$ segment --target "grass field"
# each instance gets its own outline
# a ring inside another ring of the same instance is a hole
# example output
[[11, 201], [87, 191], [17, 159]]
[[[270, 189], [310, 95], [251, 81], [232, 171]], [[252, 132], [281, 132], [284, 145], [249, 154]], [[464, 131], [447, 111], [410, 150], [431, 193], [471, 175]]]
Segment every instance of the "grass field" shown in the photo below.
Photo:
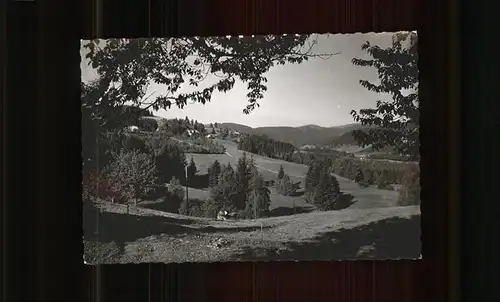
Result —
[[[372, 185], [364, 189], [351, 180], [335, 175], [339, 183], [340, 189], [343, 193], [352, 195], [354, 199], [351, 208], [368, 208], [391, 207], [397, 205], [398, 192], [393, 191], [381, 190]], [[293, 182], [301, 181], [301, 187], [303, 187], [308, 166], [265, 157], [253, 154], [257, 168], [263, 176], [265, 180], [275, 180], [281, 164], [283, 165], [284, 171], [289, 175]], [[239, 158], [243, 155], [242, 151], [238, 150], [234, 143], [226, 142], [222, 142], [226, 148], [226, 154], [186, 154], [188, 160], [193, 157], [200, 174], [206, 174], [209, 168], [216, 159], [222, 164], [227, 165], [229, 162], [235, 169]], [[283, 207], [293, 208], [294, 204], [301, 206], [308, 206], [305, 202], [303, 197], [287, 197], [279, 195], [274, 191], [272, 191], [272, 208]]]
[[[102, 258], [93, 260], [100, 263], [163, 262], [194, 262], [262, 260], [323, 260], [413, 258], [418, 258], [420, 253], [420, 210], [418, 206], [400, 207], [390, 207], [374, 209], [347, 209], [339, 211], [312, 212], [288, 216], [272, 217], [250, 220], [220, 221], [204, 218], [192, 217], [140, 208], [133, 208], [128, 215], [125, 205], [85, 202], [83, 206], [84, 228], [84, 242], [88, 244], [96, 241], [97, 225], [99, 225], [99, 242], [104, 248]], [[92, 261], [97, 251], [91, 249], [86, 251], [86, 259]], [[214, 242], [224, 242], [224, 246], [214, 246]], [[99, 207], [101, 214], [96, 214]], [[99, 216], [99, 224], [95, 223]]]

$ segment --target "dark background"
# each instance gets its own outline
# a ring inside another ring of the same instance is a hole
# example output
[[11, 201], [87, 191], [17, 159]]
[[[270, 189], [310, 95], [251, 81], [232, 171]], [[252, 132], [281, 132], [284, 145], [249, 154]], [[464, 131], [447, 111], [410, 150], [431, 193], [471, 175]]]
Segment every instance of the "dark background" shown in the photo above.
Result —
[[[46, 1], [1, 3], [5, 29], [1, 34], [3, 93], [3, 233], [2, 300], [136, 301], [266, 301], [455, 301], [460, 290], [462, 297], [477, 301], [492, 301], [500, 299], [497, 288], [498, 280], [498, 211], [492, 205], [498, 202], [498, 177], [493, 171], [499, 166], [498, 128], [498, 94], [499, 68], [494, 54], [496, 0], [486, 7], [485, 1], [377, 0], [260, 0], [227, 0], [129, 1], [107, 0], [100, 4], [89, 1]], [[423, 237], [423, 260], [278, 263], [149, 264], [88, 267], [83, 265], [80, 172], [80, 77], [79, 62], [80, 38], [103, 37], [130, 37], [283, 33], [341, 33], [408, 30], [419, 30], [421, 117], [421, 154]], [[453, 21], [460, 10], [460, 24]]]

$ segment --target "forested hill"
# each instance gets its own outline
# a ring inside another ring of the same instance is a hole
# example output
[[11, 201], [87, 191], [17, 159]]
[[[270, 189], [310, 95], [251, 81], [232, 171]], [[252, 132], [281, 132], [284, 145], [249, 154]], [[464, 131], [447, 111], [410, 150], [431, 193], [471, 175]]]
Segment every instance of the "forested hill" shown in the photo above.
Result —
[[241, 133], [265, 135], [275, 140], [290, 143], [296, 147], [300, 147], [304, 145], [317, 144], [325, 144], [332, 141], [338, 137], [353, 130], [361, 129], [364, 127], [359, 124], [350, 124], [332, 127], [323, 127], [315, 125], [309, 125], [298, 127], [260, 127], [256, 128], [234, 123], [220, 123], [219, 128], [227, 128]]

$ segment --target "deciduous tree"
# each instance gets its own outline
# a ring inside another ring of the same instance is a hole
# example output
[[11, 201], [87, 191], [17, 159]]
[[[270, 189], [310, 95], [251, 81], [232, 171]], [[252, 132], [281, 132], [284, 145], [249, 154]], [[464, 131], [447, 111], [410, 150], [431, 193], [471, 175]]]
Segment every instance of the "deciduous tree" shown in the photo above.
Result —
[[114, 181], [113, 185], [124, 194], [127, 194], [130, 199], [134, 199], [135, 205], [139, 199], [154, 189], [154, 188], [158, 183], [157, 171], [154, 163], [149, 155], [134, 150], [132, 151], [124, 151], [119, 153], [109, 167], [109, 177]]
[[357, 130], [353, 132], [355, 139], [363, 146], [372, 145], [374, 149], [379, 149], [389, 145], [402, 155], [409, 156], [413, 159], [419, 159], [419, 128], [418, 69], [417, 34], [413, 32], [395, 33], [391, 46], [385, 49], [367, 42], [361, 48], [370, 55], [372, 59], [362, 59], [356, 58], [352, 60], [353, 65], [376, 68], [381, 84], [375, 84], [365, 80], [359, 80], [362, 86], [371, 91], [392, 96], [390, 101], [382, 100], [377, 101], [376, 108], [362, 109], [358, 111], [353, 110], [351, 113], [356, 121], [364, 125], [371, 126], [366, 130]]

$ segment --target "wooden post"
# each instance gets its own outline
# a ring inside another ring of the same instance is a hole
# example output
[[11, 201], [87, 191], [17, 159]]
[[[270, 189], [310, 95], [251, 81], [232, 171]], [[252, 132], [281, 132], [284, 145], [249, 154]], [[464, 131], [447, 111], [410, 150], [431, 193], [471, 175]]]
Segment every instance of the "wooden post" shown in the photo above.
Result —
[[186, 164], [185, 172], [186, 186], [185, 184], [186, 198], [186, 210], [190, 209], [189, 208], [188, 189], [188, 173], [187, 171], [188, 167]]

